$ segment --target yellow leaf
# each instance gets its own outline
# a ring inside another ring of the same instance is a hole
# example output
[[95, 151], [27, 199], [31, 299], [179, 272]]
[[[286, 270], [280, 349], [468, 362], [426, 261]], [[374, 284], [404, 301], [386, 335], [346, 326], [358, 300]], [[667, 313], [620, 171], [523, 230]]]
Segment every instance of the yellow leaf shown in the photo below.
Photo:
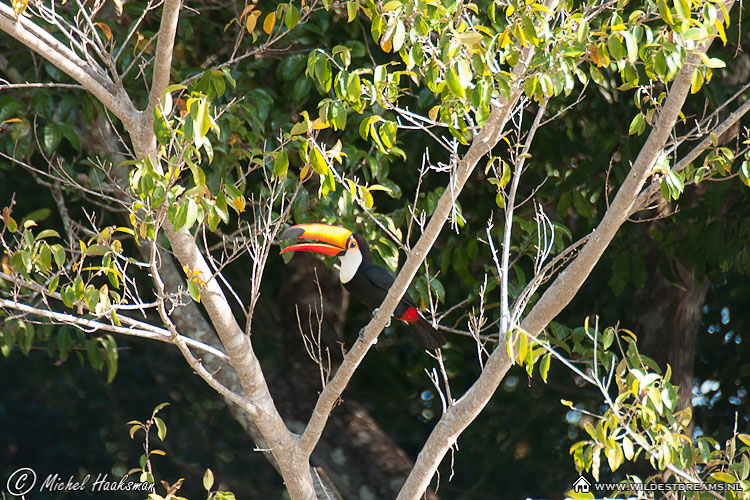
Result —
[[9, 257], [4, 255], [0, 261], [0, 267], [5, 274], [11, 275], [13, 274], [13, 270], [11, 266], [10, 265], [10, 261]]
[[244, 196], [240, 196], [232, 200], [233, 205], [239, 212], [243, 212], [245, 208], [246, 202]]
[[724, 28], [723, 24], [717, 19], [714, 24], [716, 28], [720, 38], [725, 46], [727, 43], [727, 39]]
[[330, 127], [330, 125], [327, 121], [323, 121], [320, 117], [318, 117], [311, 123], [310, 128], [314, 130], [322, 130]]
[[428, 112], [428, 116], [432, 121], [436, 121], [438, 117], [438, 114], [440, 110], [440, 106], [436, 105], [431, 108]]
[[307, 179], [311, 173], [311, 169], [309, 165], [305, 165], [302, 169], [300, 173], [300, 179], [303, 181]]
[[508, 28], [506, 28], [506, 29], [500, 37], [498, 41], [498, 46], [499, 44], [500, 48], [504, 48], [510, 44], [511, 40], [510, 33]]
[[239, 19], [241, 20], [245, 18], [245, 16], [246, 16], [255, 9], [256, 5], [255, 4], [251, 4], [251, 5], [246, 6], [242, 13], [241, 14]]
[[487, 28], [486, 26], [480, 25], [476, 25], [475, 24], [474, 29], [483, 33], [487, 36], [487, 37], [492, 38], [494, 33]]
[[736, 481], [735, 478], [732, 474], [726, 472], [720, 471], [711, 474], [711, 477], [719, 481], [721, 481], [727, 483], [733, 483]]
[[259, 11], [254, 11], [248, 15], [246, 21], [246, 28], [248, 33], [252, 34], [256, 26], [258, 19], [262, 13]]
[[114, 3], [116, 7], [118, 14], [118, 16], [122, 15], [123, 11], [123, 5], [122, 0], [113, 0]]
[[271, 13], [267, 15], [263, 23], [263, 28], [264, 32], [270, 35], [273, 29], [275, 23], [276, 17], [275, 12], [271, 12]]
[[704, 80], [703, 74], [701, 72], [697, 67], [693, 73], [691, 79], [691, 88], [690, 93], [695, 94], [703, 86]]
[[111, 41], [112, 37], [112, 33], [110, 28], [107, 24], [100, 22], [96, 22], [95, 25], [96, 26], [102, 30], [108, 41]]
[[26, 9], [29, 0], [12, 0], [12, 3], [14, 14], [17, 20], [23, 13]]
[[381, 48], [384, 52], [389, 53], [392, 51], [392, 42], [390, 39], [381, 43]]

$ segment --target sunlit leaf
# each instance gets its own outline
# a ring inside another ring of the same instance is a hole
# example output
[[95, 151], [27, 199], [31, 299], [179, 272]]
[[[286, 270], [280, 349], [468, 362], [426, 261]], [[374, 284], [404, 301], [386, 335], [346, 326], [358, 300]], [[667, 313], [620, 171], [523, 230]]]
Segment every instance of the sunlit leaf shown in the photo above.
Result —
[[263, 24], [263, 30], [265, 33], [270, 35], [273, 30], [276, 20], [276, 16], [275, 12], [271, 12], [265, 17]]

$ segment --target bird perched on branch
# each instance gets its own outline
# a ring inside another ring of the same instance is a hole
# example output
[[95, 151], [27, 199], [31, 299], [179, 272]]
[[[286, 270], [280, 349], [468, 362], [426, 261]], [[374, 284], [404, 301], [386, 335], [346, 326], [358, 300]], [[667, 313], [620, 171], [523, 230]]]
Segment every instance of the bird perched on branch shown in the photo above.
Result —
[[[282, 233], [280, 239], [303, 239], [312, 241], [295, 244], [283, 249], [281, 253], [296, 251], [314, 252], [338, 257], [340, 261], [340, 281], [346, 290], [368, 308], [375, 310], [380, 307], [395, 279], [389, 271], [373, 263], [369, 245], [363, 237], [342, 227], [319, 223], [309, 223], [294, 225]], [[436, 349], [447, 343], [446, 338], [421, 316], [411, 296], [406, 292], [394, 311], [395, 317], [409, 326], [425, 348]]]

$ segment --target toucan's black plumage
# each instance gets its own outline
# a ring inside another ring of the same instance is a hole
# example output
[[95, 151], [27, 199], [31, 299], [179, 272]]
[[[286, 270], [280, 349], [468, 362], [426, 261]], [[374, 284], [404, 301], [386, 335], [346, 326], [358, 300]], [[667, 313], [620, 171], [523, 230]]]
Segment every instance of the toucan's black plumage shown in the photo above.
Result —
[[[288, 229], [281, 235], [281, 239], [302, 238], [316, 241], [319, 243], [299, 243], [283, 249], [282, 253], [288, 251], [303, 251], [323, 253], [327, 255], [338, 256], [341, 262], [340, 280], [343, 285], [356, 299], [372, 310], [380, 307], [395, 279], [389, 271], [373, 263], [368, 243], [361, 235], [352, 233], [344, 228], [324, 224], [315, 223], [311, 224], [299, 224]], [[437, 349], [446, 343], [446, 338], [438, 332], [420, 314], [412, 297], [406, 292], [394, 311], [394, 317], [408, 324], [425, 348]]]
[[[391, 273], [382, 267], [373, 264], [372, 257], [366, 240], [360, 235], [355, 233], [354, 237], [362, 254], [362, 262], [351, 280], [343, 284], [344, 288], [365, 306], [373, 310], [381, 305], [395, 279]], [[414, 301], [407, 291], [394, 311], [394, 316], [398, 319], [405, 322], [409, 325], [425, 348], [436, 349], [447, 343], [445, 337], [434, 329], [419, 313]]]

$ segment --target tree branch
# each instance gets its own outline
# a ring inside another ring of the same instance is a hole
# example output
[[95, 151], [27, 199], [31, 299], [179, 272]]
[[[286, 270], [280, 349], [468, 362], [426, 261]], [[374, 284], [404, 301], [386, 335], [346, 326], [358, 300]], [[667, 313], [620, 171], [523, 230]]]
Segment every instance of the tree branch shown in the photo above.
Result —
[[[672, 169], [678, 172], [684, 169], [706, 150], [712, 143], [712, 139], [711, 135], [720, 136], [728, 130], [746, 114], [750, 111], [750, 100], [745, 102], [718, 125], [705, 133], [706, 137], [680, 160]], [[636, 212], [645, 208], [649, 203], [652, 197], [658, 194], [660, 189], [660, 183], [654, 182], [638, 196], [629, 215], [633, 215]]]
[[298, 438], [286, 426], [276, 408], [265, 379], [258, 359], [254, 352], [250, 341], [235, 319], [228, 302], [219, 284], [199, 250], [192, 234], [184, 228], [178, 231], [174, 230], [169, 221], [165, 219], [164, 228], [175, 256], [181, 264], [192, 272], [205, 283], [201, 290], [201, 301], [230, 358], [239, 378], [247, 400], [260, 409], [254, 420], [266, 439], [270, 450], [277, 462], [292, 499], [303, 499], [314, 498], [313, 482], [307, 458], [301, 459], [298, 449]]
[[4, 31], [29, 48], [43, 57], [82, 85], [96, 97], [120, 119], [125, 125], [133, 123], [137, 113], [125, 91], [120, 87], [113, 84], [107, 77], [92, 70], [90, 65], [70, 49], [66, 47], [46, 31], [32, 22], [22, 15], [16, 20], [12, 9], [8, 4], [0, 3], [0, 30]]
[[149, 98], [148, 106], [145, 112], [146, 120], [153, 121], [153, 111], [160, 99], [163, 91], [169, 84], [175, 36], [181, 5], [181, 0], [165, 0], [163, 7], [162, 15], [155, 54], [152, 83]]
[[87, 328], [91, 331], [108, 331], [124, 335], [149, 339], [167, 343], [173, 343], [180, 342], [213, 355], [226, 362], [230, 361], [225, 354], [214, 348], [180, 335], [173, 339], [168, 331], [164, 330], [164, 333], [155, 333], [152, 326], [147, 330], [135, 326], [125, 327], [104, 323], [69, 314], [56, 312], [50, 310], [37, 308], [5, 299], [0, 298], [0, 308], [12, 309], [26, 313], [48, 318], [58, 322], [75, 326], [81, 329]]

